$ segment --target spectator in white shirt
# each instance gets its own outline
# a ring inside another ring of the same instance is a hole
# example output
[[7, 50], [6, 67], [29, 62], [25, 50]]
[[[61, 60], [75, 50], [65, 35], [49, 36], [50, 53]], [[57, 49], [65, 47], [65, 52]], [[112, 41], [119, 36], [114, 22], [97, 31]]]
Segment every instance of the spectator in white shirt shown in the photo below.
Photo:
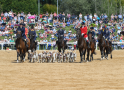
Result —
[[8, 42], [9, 42], [6, 36], [4, 40], [4, 45], [3, 45], [6, 51], [6, 47], [8, 46]]

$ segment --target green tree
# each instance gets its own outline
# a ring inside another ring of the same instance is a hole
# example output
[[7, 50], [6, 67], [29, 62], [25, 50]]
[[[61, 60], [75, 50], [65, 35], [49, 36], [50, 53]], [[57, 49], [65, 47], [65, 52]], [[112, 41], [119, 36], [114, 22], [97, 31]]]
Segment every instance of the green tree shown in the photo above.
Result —
[[90, 3], [89, 5], [87, 0], [77, 0], [79, 1], [73, 0], [62, 0], [61, 4], [59, 6], [59, 12], [71, 13], [72, 14], [77, 14], [77, 15], [81, 12], [83, 14], [87, 14], [88, 12], [89, 9], [90, 11]]
[[52, 13], [57, 11], [57, 9], [56, 5], [45, 4], [43, 7], [43, 12], [45, 13], [47, 10], [50, 14], [52, 11]]

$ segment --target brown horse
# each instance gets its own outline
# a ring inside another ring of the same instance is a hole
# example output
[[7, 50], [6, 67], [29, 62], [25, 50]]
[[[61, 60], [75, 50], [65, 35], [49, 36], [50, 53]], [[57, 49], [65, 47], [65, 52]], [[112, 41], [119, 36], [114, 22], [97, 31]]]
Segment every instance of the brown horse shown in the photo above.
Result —
[[61, 48], [64, 54], [65, 49], [67, 49], [67, 46], [63, 38], [63, 36], [59, 36], [58, 38], [58, 42], [57, 40], [56, 43], [58, 47], [58, 51], [61, 52]]
[[110, 58], [112, 59], [112, 53], [113, 49], [112, 48], [112, 43], [108, 40], [105, 42], [107, 43], [106, 50], [106, 58], [108, 61], [108, 54], [111, 54]]
[[98, 40], [99, 44], [98, 45], [100, 49], [101, 55], [101, 60], [105, 58], [103, 57], [107, 54], [105, 53], [106, 47], [106, 42], [104, 38], [103, 39], [103, 34], [100, 34], [99, 32], [98, 36]]
[[121, 31], [120, 34], [122, 34], [124, 37], [124, 31]]
[[[85, 62], [85, 55], [87, 46], [85, 38], [81, 35], [81, 31], [80, 28], [77, 28], [76, 31], [76, 36], [78, 40], [78, 46], [80, 54], [81, 62], [82, 64], [83, 60], [83, 58]], [[83, 57], [84, 55], [84, 59]]]
[[17, 56], [17, 61], [18, 63], [18, 59], [19, 55], [22, 62], [22, 60], [25, 61], [26, 52], [27, 52], [30, 46], [30, 42], [28, 38], [28, 42], [27, 45], [28, 43], [28, 48], [26, 47], [25, 42], [23, 39], [23, 37], [21, 35], [21, 31], [19, 30], [17, 30], [17, 35], [16, 33], [17, 38], [16, 42]]
[[88, 38], [90, 42], [90, 48], [87, 48], [87, 59], [89, 62], [89, 56], [91, 50], [90, 61], [93, 60], [93, 55], [95, 51], [95, 41], [96, 40], [92, 39], [92, 33], [88, 33]]
[[30, 43], [30, 49], [33, 53], [34, 49], [36, 52], [37, 45], [35, 41], [34, 42], [34, 37], [35, 37], [30, 31], [29, 35]]

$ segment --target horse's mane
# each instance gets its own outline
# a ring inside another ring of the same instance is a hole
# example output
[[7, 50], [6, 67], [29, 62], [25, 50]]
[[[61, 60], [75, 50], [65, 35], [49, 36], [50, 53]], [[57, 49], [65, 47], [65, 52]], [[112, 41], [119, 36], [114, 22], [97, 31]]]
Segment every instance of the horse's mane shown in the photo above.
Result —
[[80, 28], [76, 28], [76, 32], [80, 35], [79, 36], [81, 35], [81, 31]]
[[64, 40], [63, 37], [59, 36], [61, 37], [58, 37], [58, 42], [62, 42]]
[[124, 35], [124, 31], [121, 31], [120, 34]]

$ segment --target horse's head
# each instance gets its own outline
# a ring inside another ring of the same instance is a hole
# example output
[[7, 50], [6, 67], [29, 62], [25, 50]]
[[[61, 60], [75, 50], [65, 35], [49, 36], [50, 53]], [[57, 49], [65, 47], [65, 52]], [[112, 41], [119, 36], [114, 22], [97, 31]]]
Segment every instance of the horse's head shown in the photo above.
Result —
[[90, 33], [92, 32], [88, 33], [88, 37], [90, 41], [92, 38], [92, 33]]
[[81, 31], [80, 28], [77, 28], [76, 31], [76, 36], [78, 40], [81, 35]]
[[17, 30], [17, 31], [16, 35], [18, 39], [19, 38], [23, 35], [20, 34], [22, 34], [21, 31], [22, 30]]
[[34, 37], [33, 33], [29, 33], [29, 39], [33, 39], [35, 36]]
[[103, 38], [103, 34], [102, 33], [98, 33], [97, 36], [98, 41]]

